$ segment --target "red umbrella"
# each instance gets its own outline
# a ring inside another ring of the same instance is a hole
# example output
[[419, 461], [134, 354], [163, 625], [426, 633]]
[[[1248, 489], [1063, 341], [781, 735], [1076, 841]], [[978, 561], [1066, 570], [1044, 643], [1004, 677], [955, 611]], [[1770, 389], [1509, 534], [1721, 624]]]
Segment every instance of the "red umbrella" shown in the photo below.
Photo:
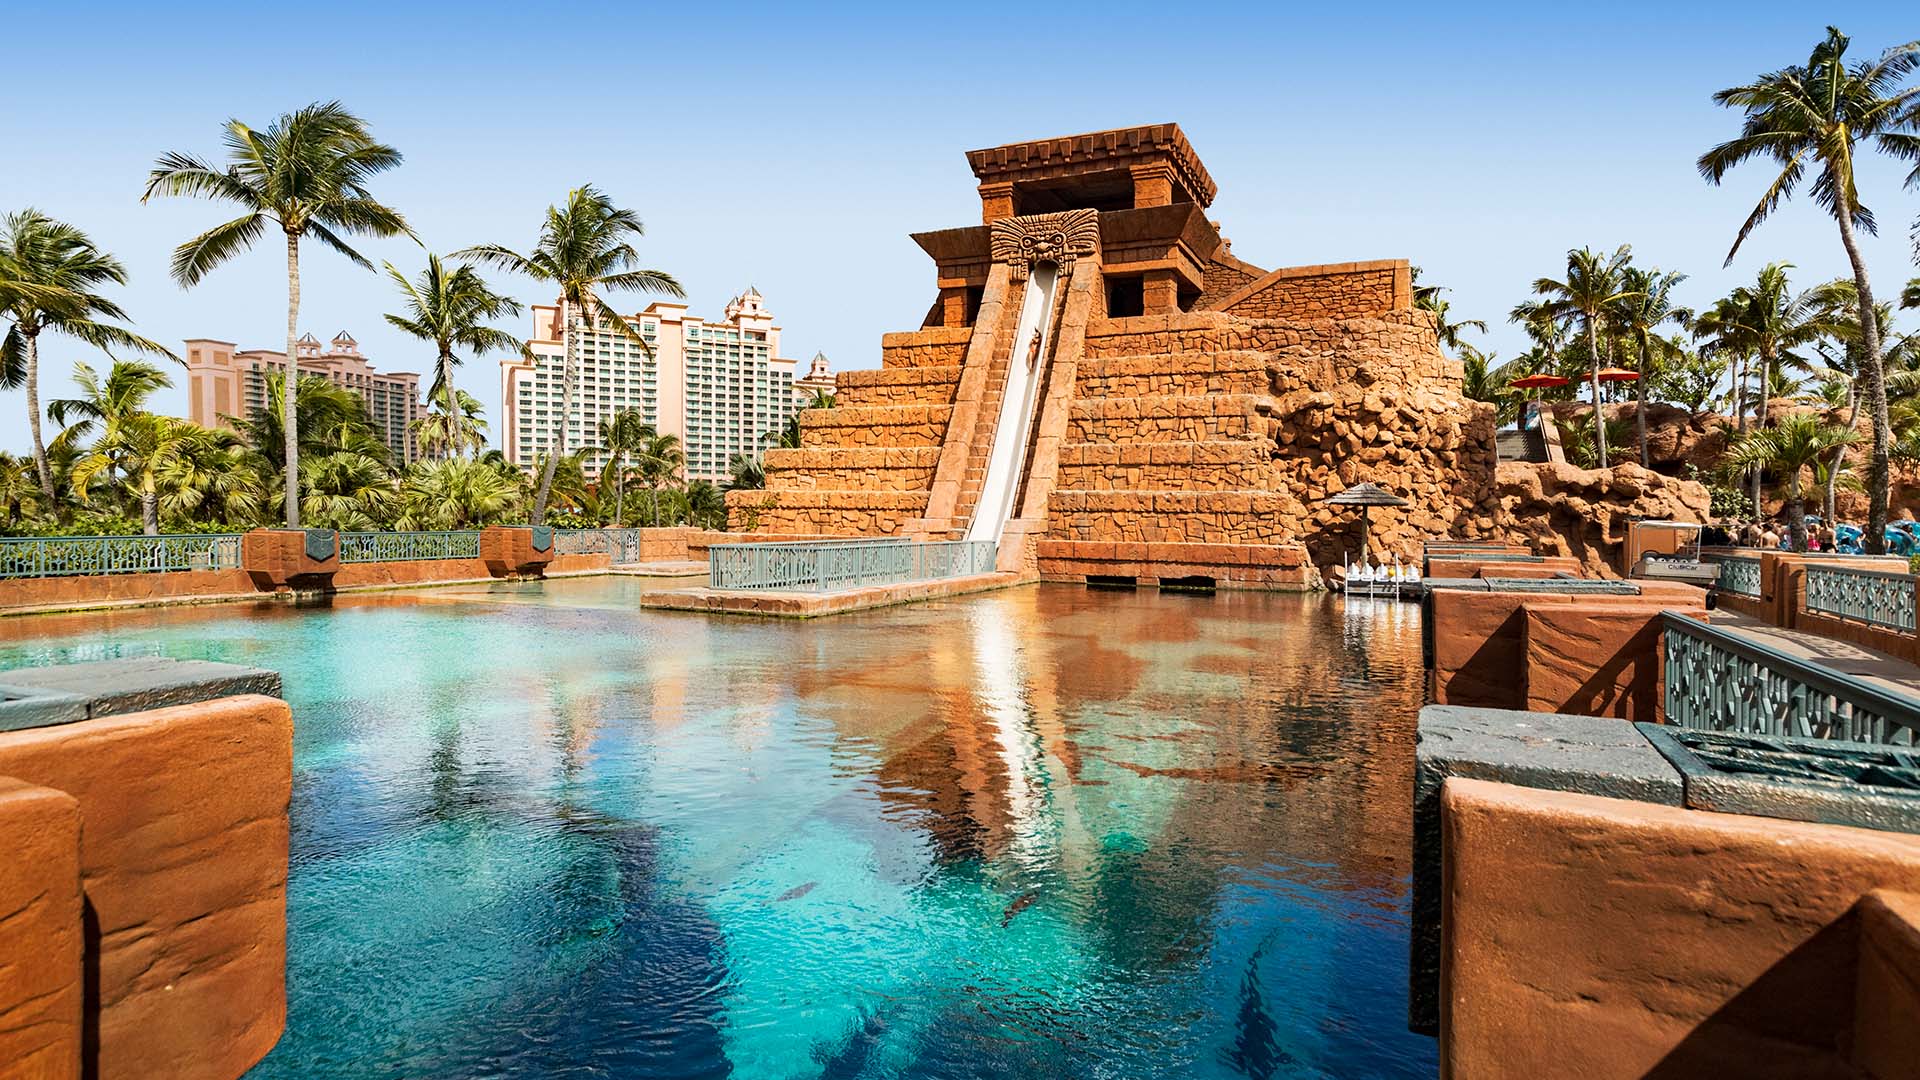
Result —
[[1596, 376], [1600, 382], [1625, 382], [1637, 380], [1640, 376], [1637, 372], [1625, 369], [1615, 368], [1600, 369]]
[[1566, 385], [1569, 380], [1564, 377], [1548, 374], [1532, 374], [1510, 381], [1510, 386], [1526, 389], [1558, 387]]

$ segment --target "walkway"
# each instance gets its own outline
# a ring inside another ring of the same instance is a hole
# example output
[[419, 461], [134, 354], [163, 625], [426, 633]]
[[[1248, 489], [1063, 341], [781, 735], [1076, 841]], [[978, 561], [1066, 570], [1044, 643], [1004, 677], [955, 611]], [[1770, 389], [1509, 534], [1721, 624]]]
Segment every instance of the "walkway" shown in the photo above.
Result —
[[1879, 651], [1801, 630], [1784, 629], [1747, 615], [1722, 609], [1712, 612], [1712, 626], [1733, 632], [1797, 658], [1873, 682], [1887, 689], [1912, 696], [1920, 696], [1920, 666]]

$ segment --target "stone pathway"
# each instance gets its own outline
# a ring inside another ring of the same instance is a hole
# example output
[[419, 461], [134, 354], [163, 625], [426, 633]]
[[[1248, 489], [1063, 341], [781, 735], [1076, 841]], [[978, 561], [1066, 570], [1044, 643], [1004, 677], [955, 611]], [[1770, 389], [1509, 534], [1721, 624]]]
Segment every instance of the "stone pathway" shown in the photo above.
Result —
[[1733, 632], [1792, 656], [1876, 683], [1890, 690], [1920, 697], [1920, 666], [1874, 649], [1801, 630], [1783, 629], [1747, 615], [1721, 609], [1713, 613], [1711, 625]]

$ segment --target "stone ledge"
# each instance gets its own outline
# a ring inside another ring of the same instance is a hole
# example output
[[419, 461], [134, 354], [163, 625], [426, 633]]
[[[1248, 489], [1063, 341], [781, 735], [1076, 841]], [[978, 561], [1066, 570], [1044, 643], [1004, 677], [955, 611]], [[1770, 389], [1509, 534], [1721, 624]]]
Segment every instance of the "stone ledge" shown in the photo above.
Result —
[[274, 672], [221, 662], [156, 658], [121, 659], [0, 672], [0, 731], [55, 725], [247, 694], [281, 696], [281, 678]]
[[773, 591], [718, 590], [704, 587], [654, 593], [643, 596], [639, 606], [644, 609], [804, 619], [998, 589], [1021, 583], [1025, 579], [1014, 573], [992, 573], [934, 581], [908, 582], [820, 593]]

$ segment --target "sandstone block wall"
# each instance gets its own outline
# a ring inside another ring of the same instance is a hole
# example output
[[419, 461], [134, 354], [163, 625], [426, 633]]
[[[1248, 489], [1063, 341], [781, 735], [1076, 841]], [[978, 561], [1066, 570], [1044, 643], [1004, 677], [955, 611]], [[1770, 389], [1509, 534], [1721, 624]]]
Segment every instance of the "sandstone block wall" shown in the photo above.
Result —
[[249, 1069], [277, 1041], [284, 1024], [285, 921], [292, 728], [288, 706], [278, 699], [250, 695], [0, 734], [0, 775], [66, 793], [77, 803], [81, 824], [78, 870], [91, 917], [84, 944], [97, 980], [85, 1008], [97, 1011], [97, 1050], [88, 1072], [103, 1078], [168, 1077], [230, 1080]]
[[[1867, 1072], [1853, 1050], [1899, 1047], [1901, 1037], [1875, 1019], [1903, 998], [1861, 983], [1862, 898], [1877, 890], [1920, 891], [1920, 836], [1719, 813], [1453, 778], [1442, 789], [1443, 870], [1442, 1075], [1493, 1079], [1546, 1077], [1888, 1077], [1914, 1074], [1910, 1055], [1888, 1072]], [[1911, 1015], [1899, 1027], [1911, 1048]], [[1900, 981], [1910, 986], [1916, 972], [1909, 966]]]
[[0, 775], [0, 831], [7, 839], [6, 867], [0, 874], [0, 1076], [72, 1079], [82, 1075], [83, 941], [83, 900], [80, 867], [81, 820], [77, 801], [67, 793]]
[[1252, 318], [1303, 319], [1372, 317], [1412, 308], [1410, 268], [1404, 260], [1386, 260], [1276, 269], [1250, 282], [1218, 301], [1216, 309]]

